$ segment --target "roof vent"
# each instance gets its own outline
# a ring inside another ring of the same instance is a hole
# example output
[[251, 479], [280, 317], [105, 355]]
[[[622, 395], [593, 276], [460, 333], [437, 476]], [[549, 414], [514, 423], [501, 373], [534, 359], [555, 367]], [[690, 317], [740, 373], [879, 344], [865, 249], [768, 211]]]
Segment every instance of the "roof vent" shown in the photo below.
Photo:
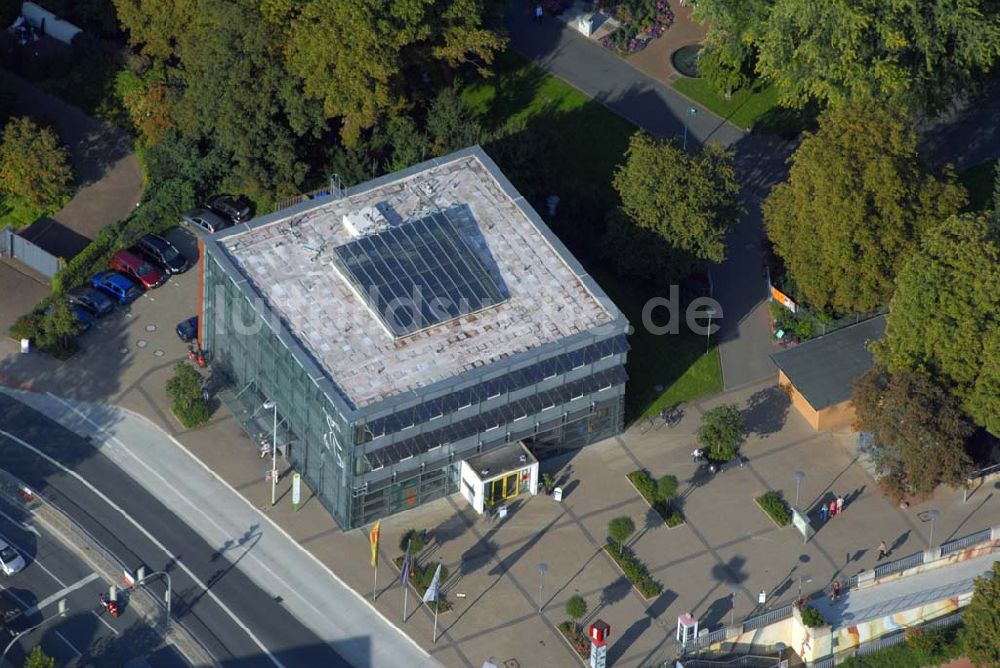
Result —
[[349, 213], [343, 215], [343, 223], [346, 230], [350, 233], [353, 238], [357, 238], [381, 231], [387, 227], [389, 223], [380, 210], [375, 207], [365, 207], [357, 211]]

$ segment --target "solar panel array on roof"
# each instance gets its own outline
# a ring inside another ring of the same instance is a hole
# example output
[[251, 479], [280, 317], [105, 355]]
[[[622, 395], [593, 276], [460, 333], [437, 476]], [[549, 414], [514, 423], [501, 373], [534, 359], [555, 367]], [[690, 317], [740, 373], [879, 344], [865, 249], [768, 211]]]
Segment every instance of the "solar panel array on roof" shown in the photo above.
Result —
[[451, 219], [443, 213], [434, 213], [429, 216], [391, 227], [381, 232], [356, 239], [334, 249], [333, 263], [395, 338], [499, 304], [506, 299], [504, 291]]

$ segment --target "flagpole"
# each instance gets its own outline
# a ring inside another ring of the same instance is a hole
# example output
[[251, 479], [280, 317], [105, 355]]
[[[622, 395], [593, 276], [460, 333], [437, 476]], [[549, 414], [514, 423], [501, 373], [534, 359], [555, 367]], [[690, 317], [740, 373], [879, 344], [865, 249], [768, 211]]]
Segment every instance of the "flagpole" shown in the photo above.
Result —
[[408, 591], [408, 584], [404, 584], [404, 595], [403, 618], [403, 622], [405, 622], [407, 618], [407, 613]]
[[439, 603], [437, 598], [434, 599], [435, 605], [434, 625], [433, 630], [433, 643], [436, 643], [436, 639], [438, 622], [438, 617]]
[[405, 623], [407, 616], [408, 590], [409, 571], [411, 567], [410, 560], [411, 539], [408, 540], [401, 573], [401, 579], [404, 589], [404, 595], [403, 616], [402, 621]]
[[373, 569], [373, 601], [375, 601], [377, 597], [377, 562]]

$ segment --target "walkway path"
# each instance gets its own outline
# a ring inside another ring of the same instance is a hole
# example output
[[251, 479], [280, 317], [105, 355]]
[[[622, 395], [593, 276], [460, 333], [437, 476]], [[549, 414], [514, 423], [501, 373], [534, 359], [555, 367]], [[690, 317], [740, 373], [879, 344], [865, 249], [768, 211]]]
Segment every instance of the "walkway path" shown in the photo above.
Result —
[[913, 609], [923, 604], [944, 599], [972, 591], [975, 578], [989, 572], [994, 561], [1000, 560], [1000, 554], [994, 553], [915, 574], [868, 588], [852, 591], [840, 597], [836, 604], [825, 597], [816, 600], [813, 604], [834, 627], [866, 621]]

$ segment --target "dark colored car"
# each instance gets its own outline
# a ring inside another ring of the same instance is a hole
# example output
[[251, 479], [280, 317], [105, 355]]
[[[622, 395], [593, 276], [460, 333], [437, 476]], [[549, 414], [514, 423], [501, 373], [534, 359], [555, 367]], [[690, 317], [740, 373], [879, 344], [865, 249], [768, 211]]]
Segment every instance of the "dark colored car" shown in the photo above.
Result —
[[122, 304], [129, 304], [142, 295], [142, 291], [127, 277], [114, 271], [106, 271], [94, 275], [91, 279], [91, 285], [109, 295]]
[[166, 275], [135, 253], [125, 250], [118, 250], [110, 259], [110, 267], [131, 278], [146, 289], [152, 289], [158, 287], [166, 281]]
[[[94, 320], [94, 316], [86, 309], [79, 305], [71, 303], [71, 308], [77, 320], [80, 324], [82, 328], [82, 333], [87, 331], [92, 327]], [[44, 311], [47, 314], [51, 313], [55, 306], [51, 306]]]
[[23, 612], [20, 604], [8, 596], [6, 593], [0, 594], [0, 624], [10, 637], [14, 637], [18, 632], [20, 628], [18, 622]]
[[194, 209], [183, 214], [182, 218], [185, 223], [193, 227], [209, 233], [214, 233], [231, 226], [231, 223], [217, 214], [207, 209]]
[[252, 208], [250, 203], [245, 197], [226, 194], [212, 196], [207, 202], [207, 207], [213, 211], [225, 217], [234, 223], [242, 223], [252, 219]]
[[178, 336], [183, 342], [188, 343], [196, 339], [198, 334], [198, 316], [194, 316], [177, 324], [176, 331]]
[[103, 316], [111, 312], [114, 307], [114, 302], [109, 299], [104, 293], [92, 287], [82, 286], [69, 291], [67, 295], [68, 301], [75, 306], [82, 307], [98, 317]]
[[183, 273], [191, 267], [190, 261], [167, 240], [157, 235], [149, 234], [139, 239], [135, 246], [134, 250], [150, 261], [161, 267], [170, 274], [178, 274]]

